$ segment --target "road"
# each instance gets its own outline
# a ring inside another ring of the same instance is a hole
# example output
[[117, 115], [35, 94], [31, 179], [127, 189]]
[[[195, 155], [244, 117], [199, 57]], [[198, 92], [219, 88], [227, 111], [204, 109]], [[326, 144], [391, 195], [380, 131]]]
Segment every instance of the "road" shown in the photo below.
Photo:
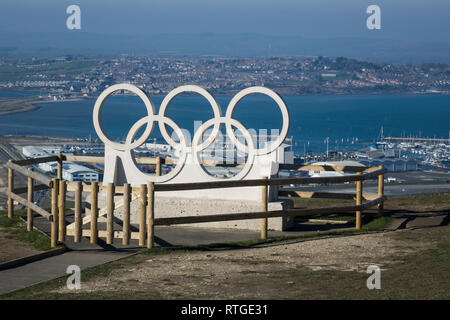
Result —
[[[4, 192], [7, 188], [8, 178], [8, 171], [6, 167], [6, 163], [11, 159], [16, 160], [20, 159], [17, 153], [11, 151], [12, 146], [8, 143], [3, 140], [0, 140], [0, 207], [6, 207], [6, 202], [7, 198]], [[27, 180], [23, 176], [19, 174], [15, 174], [14, 179], [14, 183], [15, 187], [23, 187], [27, 186]], [[43, 198], [41, 196], [37, 196], [37, 201], [39, 201]], [[21, 205], [18, 205], [17, 208], [22, 209], [25, 207]]]

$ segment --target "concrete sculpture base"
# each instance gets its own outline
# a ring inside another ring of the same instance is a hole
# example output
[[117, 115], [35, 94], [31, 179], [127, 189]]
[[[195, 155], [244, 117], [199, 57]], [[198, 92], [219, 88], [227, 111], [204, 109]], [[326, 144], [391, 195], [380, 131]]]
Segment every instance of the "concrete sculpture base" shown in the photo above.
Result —
[[[242, 201], [220, 200], [172, 198], [160, 197], [155, 197], [155, 218], [177, 217], [190, 216], [233, 213], [254, 212], [261, 212], [261, 203], [254, 201]], [[185, 226], [204, 228], [228, 228], [261, 231], [261, 219], [250, 219], [248, 220], [241, 220], [190, 224]], [[268, 229], [278, 231], [285, 231], [293, 226], [293, 217], [278, 217], [276, 218], [269, 218]], [[289, 209], [293, 207], [293, 202], [289, 200], [269, 202], [268, 211]], [[139, 224], [139, 199], [135, 199], [131, 203], [130, 207], [131, 215], [130, 219], [132, 224]], [[99, 209], [106, 206], [106, 193], [99, 193], [98, 199]], [[123, 218], [123, 207], [115, 209], [114, 216], [122, 220]], [[98, 219], [99, 223], [106, 221], [106, 215]], [[119, 201], [123, 196], [117, 196], [114, 201]], [[90, 216], [90, 210], [86, 207], [86, 214]], [[90, 198], [86, 199], [89, 204], [87, 207], [90, 207]]]

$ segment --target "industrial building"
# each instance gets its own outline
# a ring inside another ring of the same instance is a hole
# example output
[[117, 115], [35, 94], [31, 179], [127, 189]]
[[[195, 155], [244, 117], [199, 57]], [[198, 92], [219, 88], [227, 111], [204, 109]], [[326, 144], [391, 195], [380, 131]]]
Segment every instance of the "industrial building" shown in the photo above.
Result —
[[63, 179], [69, 181], [74, 181], [95, 182], [99, 182], [99, 173], [94, 170], [78, 164], [71, 162], [65, 162], [63, 165]]
[[[82, 165], [72, 162], [67, 162], [67, 161], [63, 163], [62, 176], [66, 181], [72, 181], [98, 182], [100, 179], [100, 174], [96, 171], [92, 169]], [[23, 155], [29, 158], [43, 157], [55, 155], [55, 153], [37, 146], [23, 146], [22, 151]], [[47, 162], [36, 165], [42, 171], [52, 174], [56, 174], [57, 170], [57, 162]]]

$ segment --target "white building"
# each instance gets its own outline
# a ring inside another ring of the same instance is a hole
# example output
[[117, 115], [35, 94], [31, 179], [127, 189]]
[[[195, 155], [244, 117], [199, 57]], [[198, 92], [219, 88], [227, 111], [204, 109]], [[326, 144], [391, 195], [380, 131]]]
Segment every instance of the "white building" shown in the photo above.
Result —
[[47, 163], [42, 163], [38, 164], [39, 169], [43, 170], [44, 172], [53, 173], [51, 174], [56, 174], [57, 172], [57, 162], [45, 162]]
[[[37, 146], [24, 146], [22, 149], [22, 154], [28, 158], [32, 158], [43, 157], [51, 156], [52, 155], [42, 148]], [[41, 163], [37, 165], [39, 169], [40, 169], [45, 172], [51, 173], [55, 173], [56, 175], [57, 167], [57, 162], [47, 162], [45, 163]]]
[[[99, 182], [99, 173], [92, 169], [76, 163], [72, 162], [63, 162], [63, 170], [62, 174], [64, 179], [68, 181], [76, 181], [95, 182]], [[59, 149], [53, 148], [46, 150], [40, 147], [34, 146], [24, 146], [22, 149], [22, 154], [29, 158], [44, 157], [54, 155], [58, 153]], [[42, 163], [38, 164], [38, 168], [43, 171], [52, 174], [57, 174], [57, 162], [50, 162]]]
[[49, 156], [49, 154], [40, 147], [34, 146], [24, 146], [22, 149], [22, 151], [23, 155], [29, 158], [32, 158]]
[[283, 164], [293, 164], [294, 162], [294, 153], [291, 149], [291, 145], [290, 145], [283, 143], [277, 148], [276, 153], [276, 159], [273, 159], [275, 162]]
[[63, 179], [69, 181], [74, 181], [95, 182], [99, 182], [99, 173], [94, 170], [78, 164], [71, 162], [65, 162], [63, 165]]

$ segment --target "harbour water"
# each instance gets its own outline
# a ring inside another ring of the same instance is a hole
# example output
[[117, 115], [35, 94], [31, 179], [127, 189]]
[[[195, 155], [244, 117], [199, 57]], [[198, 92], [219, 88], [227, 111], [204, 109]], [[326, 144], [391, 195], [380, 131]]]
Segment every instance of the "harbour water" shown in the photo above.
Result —
[[37, 92], [23, 91], [8, 91], [0, 90], [0, 99], [5, 99], [24, 98], [34, 96], [38, 94]]
[[[344, 95], [322, 96], [285, 96], [284, 98], [290, 110], [291, 123], [288, 137], [293, 137], [295, 153], [300, 154], [307, 152], [317, 153], [326, 151], [328, 137], [328, 147], [330, 151], [353, 150], [378, 140], [380, 136], [380, 128], [383, 127], [384, 136], [412, 136], [448, 138], [450, 127], [450, 95], [402, 95]], [[22, 113], [0, 116], [0, 134], [55, 136], [80, 138], [97, 137], [92, 122], [92, 114], [95, 98], [80, 101], [40, 104], [38, 110]], [[116, 140], [123, 140], [134, 122], [146, 115], [144, 104], [135, 96], [113, 96], [105, 104], [103, 115], [103, 123], [108, 135]], [[239, 119], [247, 128], [260, 129], [281, 129], [282, 117], [275, 103], [267, 97], [256, 95], [247, 97], [240, 102], [234, 114], [234, 118]], [[194, 128], [194, 121], [204, 122], [213, 117], [213, 111], [201, 96], [182, 95], [175, 98], [166, 113], [182, 127], [192, 132]], [[232, 96], [217, 96], [224, 114]], [[0, 98], [24, 97], [22, 92], [0, 92]], [[164, 96], [152, 97], [157, 110]], [[161, 136], [158, 129], [152, 136], [160, 140]]]

